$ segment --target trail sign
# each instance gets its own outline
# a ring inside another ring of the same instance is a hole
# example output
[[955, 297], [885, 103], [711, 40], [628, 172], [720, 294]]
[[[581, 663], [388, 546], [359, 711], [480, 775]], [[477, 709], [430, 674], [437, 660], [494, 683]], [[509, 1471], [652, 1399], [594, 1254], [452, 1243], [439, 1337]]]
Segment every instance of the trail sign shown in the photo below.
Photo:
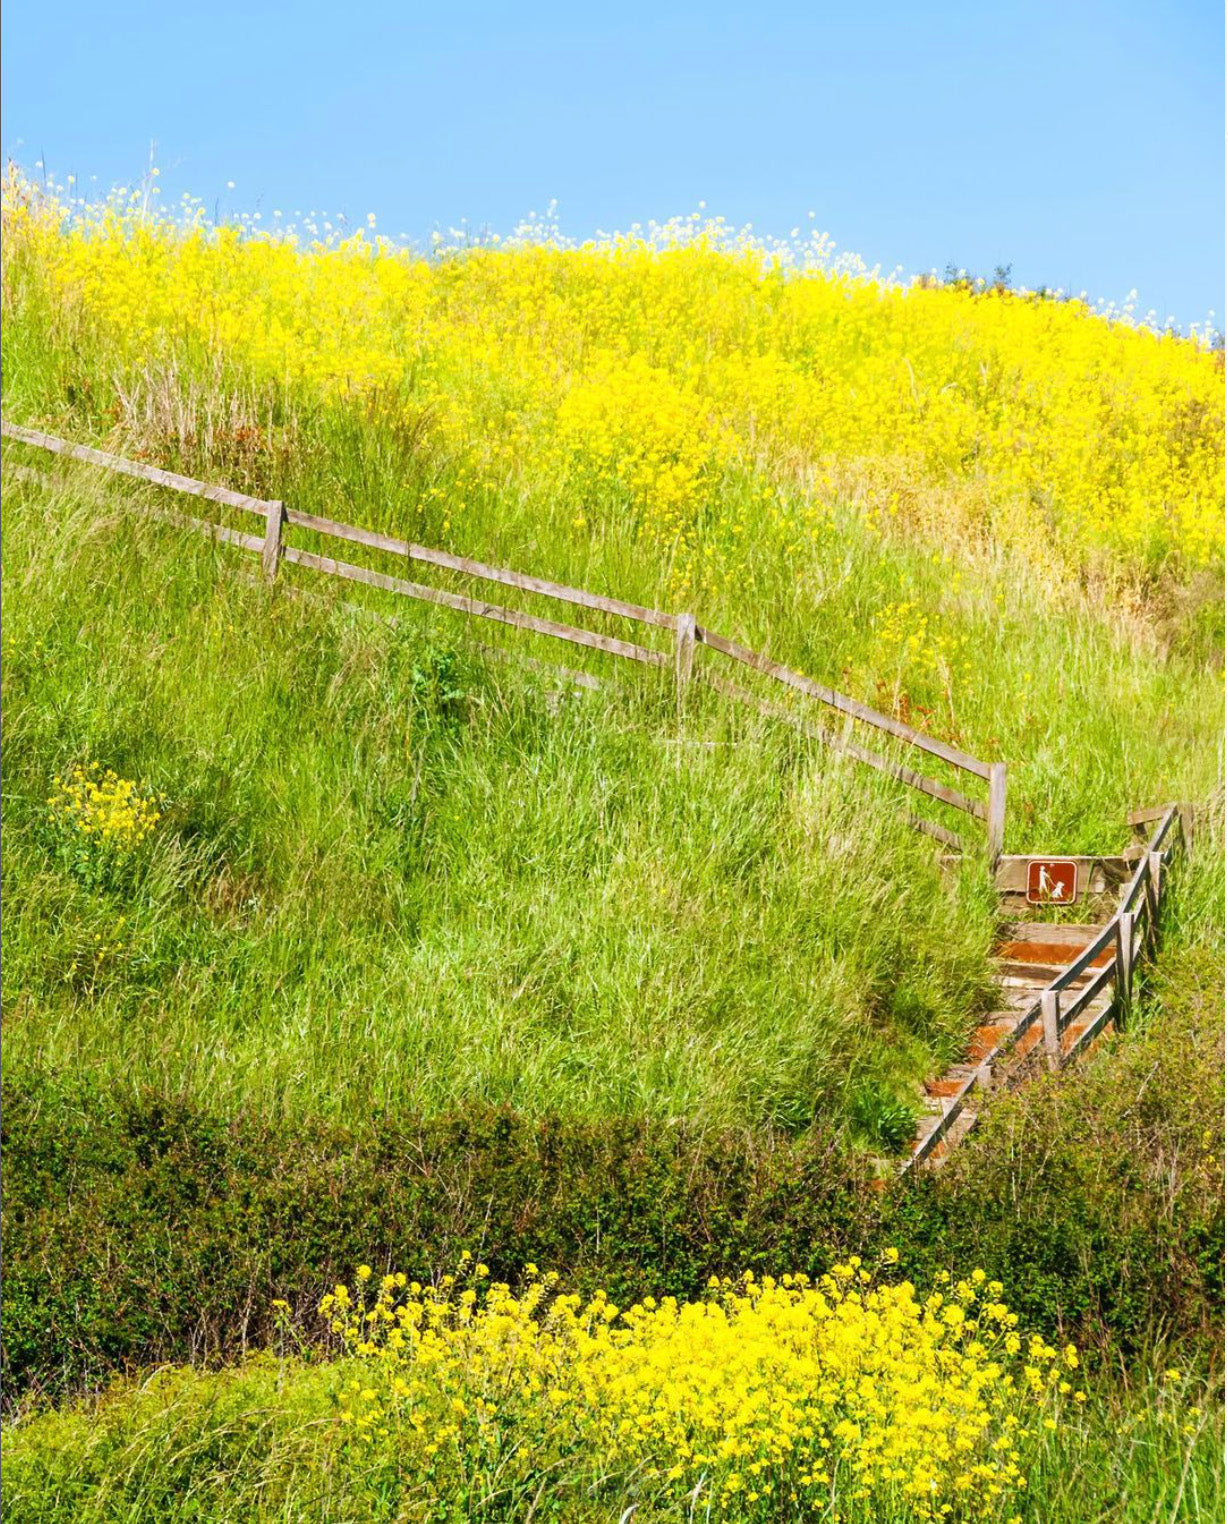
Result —
[[1032, 859], [1028, 862], [1026, 897], [1028, 903], [1039, 905], [1067, 905], [1075, 903], [1078, 897], [1078, 872], [1075, 861], [1064, 860]]

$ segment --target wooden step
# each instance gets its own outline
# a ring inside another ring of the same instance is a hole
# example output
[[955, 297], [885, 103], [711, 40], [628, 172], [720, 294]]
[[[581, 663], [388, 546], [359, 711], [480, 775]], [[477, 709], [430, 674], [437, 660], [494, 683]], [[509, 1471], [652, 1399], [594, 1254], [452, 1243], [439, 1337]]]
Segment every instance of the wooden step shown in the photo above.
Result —
[[926, 1082], [925, 1089], [928, 1097], [932, 1100], [949, 1101], [965, 1093], [976, 1080], [976, 1065], [963, 1064], [953, 1066], [940, 1077]]
[[1014, 1054], [1015, 1058], [1022, 1061], [1028, 1058], [1043, 1040], [1043, 1033], [1041, 1024], [1039, 1020], [1031, 1025], [1020, 1037], [1015, 1045]]
[[[1014, 941], [1002, 944], [995, 949], [993, 956], [999, 967], [1011, 969], [1043, 969], [1051, 972], [1051, 977], [1055, 977], [1072, 963], [1082, 949], [1051, 942]], [[1096, 968], [1105, 966], [1114, 957], [1114, 948], [1111, 944], [1096, 954], [1089, 967]]]
[[1107, 922], [1099, 924], [1047, 923], [1032, 921], [1015, 920], [1007, 922], [1002, 927], [1001, 940], [1023, 942], [1031, 941], [1056, 943], [1073, 948], [1077, 951], [1088, 945], [1104, 928]]
[[1020, 1016], [1039, 1001], [1039, 992], [1044, 986], [1037, 987], [1028, 982], [1020, 980], [1016, 985], [1008, 987], [1000, 987], [999, 993], [1009, 1011]]
[[[1025, 989], [1042, 990], [1048, 987], [1064, 972], [1064, 966], [1032, 965], [1007, 963], [999, 966], [997, 978], [1000, 985], [1011, 990]], [[1064, 988], [1076, 993], [1092, 979], [1106, 964], [1097, 960], [1097, 964], [1068, 983]]]
[[1016, 1024], [1013, 1020], [986, 1022], [977, 1027], [969, 1041], [967, 1057], [970, 1063], [979, 1065], [989, 1058], [1012, 1036]]
[[[939, 1168], [959, 1141], [977, 1125], [979, 1098], [994, 1087], [1019, 1085], [1048, 1068], [1074, 1062], [1098, 1044], [1112, 1023], [1115, 1005], [1112, 973], [1117, 947], [1105, 945], [1074, 979], [1067, 976], [1071, 965], [1105, 934], [1109, 920], [1055, 922], [1039, 918], [1052, 912], [1027, 905], [1024, 893], [1029, 858], [1003, 857], [996, 870], [1001, 918], [993, 951], [999, 1008], [981, 1015], [968, 1040], [963, 1059], [924, 1086], [923, 1109], [908, 1165]], [[1136, 853], [1118, 857], [1075, 857], [1084, 916], [1110, 917], [1116, 910], [1116, 892], [1129, 876]], [[1056, 996], [1061, 1028], [1057, 1055], [1046, 1051], [1041, 997], [1060, 983]], [[1095, 985], [1100, 988], [1071, 1021], [1065, 1013]]]

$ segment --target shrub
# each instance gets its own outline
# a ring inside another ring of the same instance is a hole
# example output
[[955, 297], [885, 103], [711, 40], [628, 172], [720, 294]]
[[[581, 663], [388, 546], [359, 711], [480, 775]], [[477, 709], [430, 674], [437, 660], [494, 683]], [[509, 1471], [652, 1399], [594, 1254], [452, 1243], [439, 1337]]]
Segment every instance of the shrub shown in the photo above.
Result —
[[383, 1115], [355, 1128], [220, 1119], [156, 1093], [108, 1094], [84, 1078], [29, 1074], [7, 1082], [3, 1122], [5, 1156], [3, 1350], [7, 1394], [62, 1391], [112, 1371], [160, 1361], [224, 1358], [270, 1339], [273, 1298], [284, 1297], [298, 1316], [360, 1259], [434, 1281], [468, 1248], [509, 1281], [530, 1261], [556, 1270], [581, 1295], [601, 1286], [622, 1304], [644, 1295], [696, 1296], [714, 1273], [795, 1271], [820, 1276], [840, 1257], [898, 1246], [902, 1270], [921, 1283], [974, 1263], [1002, 1281], [1026, 1323], [1127, 1364], [1148, 1357], [1158, 1341], [1203, 1369], [1219, 1367], [1223, 1320], [1223, 1193], [1218, 970], [1214, 950], [1186, 949], [1161, 977], [1164, 998], [1145, 1024], [1081, 1067], [1002, 1099], [942, 1172], [879, 1192], [867, 1167], [818, 1127], [794, 1141], [765, 1133], [711, 1133], [648, 1122], [529, 1120], [503, 1110], [425, 1120]]

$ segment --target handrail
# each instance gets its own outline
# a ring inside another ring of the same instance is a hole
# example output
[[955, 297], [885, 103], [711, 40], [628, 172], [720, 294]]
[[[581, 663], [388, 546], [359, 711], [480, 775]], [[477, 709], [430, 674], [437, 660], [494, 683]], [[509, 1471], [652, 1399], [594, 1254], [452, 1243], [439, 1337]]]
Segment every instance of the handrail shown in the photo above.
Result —
[[1096, 959], [1116, 940], [1119, 923], [1123, 914], [1132, 912], [1138, 893], [1144, 889], [1152, 868], [1151, 852], [1158, 852], [1174, 821], [1179, 819], [1178, 805], [1167, 806], [1159, 826], [1120, 900], [1114, 916], [1093, 940], [1048, 986], [1048, 990], [1061, 991], [1083, 975]]
[[120, 473], [147, 480], [170, 489], [202, 497], [221, 504], [264, 515], [270, 505], [266, 501], [222, 487], [217, 487], [189, 477], [82, 445], [74, 444], [57, 437], [0, 420], [0, 433], [32, 446]]
[[422, 546], [396, 538], [287, 507], [284, 517], [289, 524], [421, 562], [596, 610], [617, 615], [651, 625], [672, 630], [676, 626], [674, 615], [537, 577], [496, 567], [448, 552]]

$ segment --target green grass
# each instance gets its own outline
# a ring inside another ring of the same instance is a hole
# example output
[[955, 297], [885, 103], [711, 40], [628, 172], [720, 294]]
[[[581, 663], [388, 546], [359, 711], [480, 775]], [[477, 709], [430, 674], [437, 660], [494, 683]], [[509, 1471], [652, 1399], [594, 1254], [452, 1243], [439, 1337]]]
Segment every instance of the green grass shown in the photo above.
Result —
[[[1152, 1523], [1223, 1516], [1222, 1418], [1212, 1350], [1222, 1323], [1222, 1141], [1215, 1112], [1224, 870], [1211, 808], [1195, 862], [1174, 875], [1164, 958], [1137, 1025], [1080, 1068], [999, 1103], [943, 1174], [877, 1199], [842, 1145], [889, 1153], [910, 1134], [921, 1079], [950, 1063], [989, 1002], [995, 904], [979, 857], [946, 877], [901, 810], [965, 822], [698, 685], [680, 715], [670, 681], [597, 656], [346, 586], [344, 596], [399, 619], [396, 629], [337, 607], [337, 586], [287, 569], [273, 594], [250, 575], [256, 563], [125, 511], [141, 495], [80, 469], [50, 487], [4, 481], [3, 1015], [12, 1176], [6, 1188], [5, 1367], [23, 1390], [61, 1393], [150, 1358], [225, 1355], [267, 1331], [270, 1296], [287, 1292], [301, 1310], [354, 1251], [436, 1269], [462, 1244], [486, 1242], [508, 1275], [529, 1252], [582, 1281], [693, 1295], [711, 1269], [826, 1262], [853, 1246], [899, 1244], [910, 1275], [984, 1262], [1032, 1318], [1087, 1337], [1102, 1373], [1086, 1413], [1032, 1454], [1028, 1518]], [[1050, 585], [991, 543], [953, 549], [870, 528], [853, 502], [833, 502], [817, 544], [789, 557], [769, 537], [741, 556], [736, 579], [690, 602], [701, 621], [1009, 768], [1008, 851], [1111, 852], [1125, 844], [1127, 810], [1174, 799], [1213, 804], [1222, 789], [1222, 600], [1216, 582], [1145, 576], [1123, 607], [1096, 578]], [[5, 416], [123, 448], [293, 505], [662, 608], [676, 608], [666, 563], [642, 553], [624, 503], [547, 494], [533, 478], [474, 486], [463, 456], [426, 447], [408, 393], [373, 408], [320, 403], [183, 359], [182, 373], [122, 366], [98, 334], [71, 332], [28, 291], [4, 323]], [[380, 1490], [346, 1464], [327, 1420], [334, 1369], [262, 1358], [223, 1372], [144, 1375], [98, 1405], [22, 1418], [5, 1430], [6, 1514], [17, 1519], [413, 1519], [421, 1477]], [[59, 851], [45, 803], [55, 776], [94, 758], [167, 797], [166, 818], [135, 864], [95, 880]], [[1189, 1349], [1206, 1410], [1187, 1435], [1149, 1374], [1149, 1350]], [[633, 1484], [619, 1477], [597, 1503], [578, 1478], [560, 1478], [544, 1501], [563, 1519], [617, 1518]], [[547, 676], [481, 652], [476, 640], [599, 675], [600, 692], [559, 694]], [[762, 482], [721, 481], [720, 511], [752, 521]], [[212, 443], [173, 422], [178, 403], [218, 427]], [[234, 426], [256, 422], [270, 448], [242, 449]], [[898, 636], [884, 636], [884, 610], [914, 605]], [[558, 618], [559, 608], [500, 590], [498, 599]], [[48, 464], [6, 444], [5, 460]]]
[[[929, 843], [901, 824], [902, 789], [700, 689], [682, 724], [667, 680], [605, 668], [606, 690], [556, 700], [538, 680], [476, 655], [458, 618], [404, 604], [396, 631], [267, 591], [242, 579], [231, 555], [126, 514], [94, 493], [21, 486], [6, 493], [5, 1005], [8, 1060], [147, 1080], [219, 1107], [351, 1117], [375, 1105], [428, 1111], [473, 1101], [525, 1109], [803, 1127], [817, 1115], [845, 1121], [876, 1147], [899, 1143], [918, 1079], [951, 1061], [989, 995], [992, 901], [979, 863], [944, 883]], [[1065, 850], [1120, 845], [1129, 804], [1206, 792], [1216, 759], [1200, 741], [1217, 708], [1214, 686], [1188, 667], [1117, 639], [1089, 616], [999, 636], [1014, 661], [1068, 673], [1065, 703], [1048, 707], [1037, 746], [1013, 772], [1009, 846], [1039, 831]], [[94, 889], [50, 860], [45, 801], [54, 776], [93, 758], [166, 794], [170, 808], [132, 883]], [[855, 605], [830, 621], [838, 629], [855, 625]], [[96, 940], [118, 950], [93, 961]]]
[[[954, 1052], [984, 982], [988, 922], [973, 883], [944, 890], [925, 846], [846, 769], [832, 771], [795, 739], [717, 718], [714, 745], [676, 727], [669, 692], [658, 685], [552, 703], [539, 687], [471, 656], [458, 630], [379, 630], [251, 588], [195, 542], [70, 501], [13, 492], [6, 531], [7, 892], [6, 965], [9, 1060], [144, 1076], [178, 1093], [210, 1097], [214, 1105], [352, 1116], [380, 1105], [430, 1110], [460, 1102], [803, 1126], [820, 1110], [886, 1092]], [[134, 881], [97, 891], [50, 861], [44, 804], [53, 775], [95, 757], [167, 795], [169, 812]], [[96, 937], [121, 948], [95, 971], [89, 953]]]

